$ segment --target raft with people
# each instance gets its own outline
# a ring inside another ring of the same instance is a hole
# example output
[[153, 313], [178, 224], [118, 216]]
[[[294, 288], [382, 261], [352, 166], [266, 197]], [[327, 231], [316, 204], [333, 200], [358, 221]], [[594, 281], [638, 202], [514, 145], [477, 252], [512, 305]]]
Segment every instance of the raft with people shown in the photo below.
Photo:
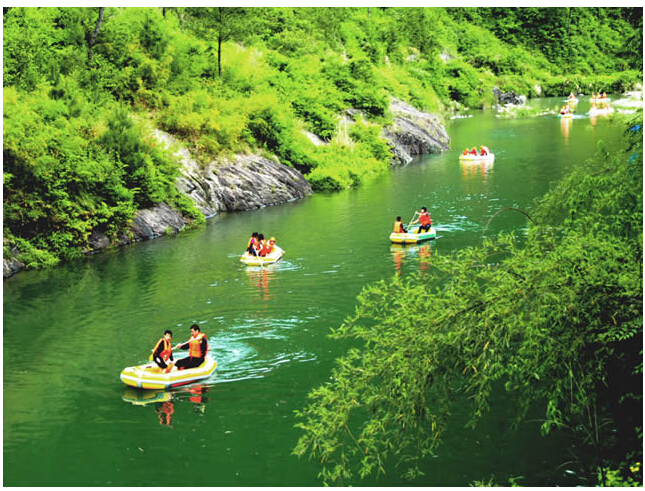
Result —
[[136, 366], [127, 367], [122, 370], [120, 377], [123, 383], [129, 386], [144, 389], [166, 389], [185, 385], [209, 378], [213, 374], [217, 367], [217, 362], [213, 358], [206, 356], [203, 363], [197, 367], [167, 372], [158, 367], [154, 361]]
[[459, 161], [478, 162], [494, 162], [495, 157], [486, 146], [480, 146], [479, 154], [474, 146], [471, 150], [465, 149], [459, 157]]
[[573, 104], [574, 104], [580, 101], [579, 100], [572, 92], [565, 101], [566, 102]]
[[404, 233], [398, 233], [392, 232], [390, 235], [390, 242], [397, 244], [414, 244], [425, 241], [435, 239], [436, 237], [436, 231], [434, 227], [432, 227], [427, 231], [419, 232], [420, 225], [418, 226], [412, 226]]
[[252, 254], [247, 251], [241, 256], [240, 261], [250, 266], [262, 266], [274, 263], [281, 259], [284, 253], [283, 249], [276, 245], [271, 253], [269, 253], [264, 256], [256, 256]]
[[420, 211], [416, 211], [409, 224], [404, 226], [399, 215], [396, 218], [392, 232], [390, 235], [390, 242], [397, 244], [415, 244], [424, 241], [436, 238], [436, 231], [432, 225], [432, 219], [425, 205]]
[[253, 232], [248, 242], [246, 250], [239, 260], [249, 266], [262, 266], [274, 263], [281, 259], [284, 253], [283, 249], [276, 245], [275, 237], [265, 240], [264, 235]]
[[607, 97], [607, 93], [599, 94], [601, 93], [597, 94], [591, 95], [590, 102], [595, 103], [603, 102], [607, 102], [611, 101], [611, 99]]

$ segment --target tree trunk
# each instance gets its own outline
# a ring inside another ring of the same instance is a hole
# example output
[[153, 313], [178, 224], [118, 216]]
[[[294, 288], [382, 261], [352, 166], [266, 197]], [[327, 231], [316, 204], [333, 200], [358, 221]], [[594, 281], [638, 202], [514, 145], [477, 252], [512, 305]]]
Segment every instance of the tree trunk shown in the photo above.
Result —
[[103, 21], [104, 12], [105, 8], [103, 7], [99, 7], [99, 17], [95, 28], [88, 42], [89, 48], [89, 55], [92, 59], [92, 49], [98, 35], [101, 26]]
[[223, 36], [219, 35], [218, 34], [218, 74], [220, 81], [222, 76], [221, 57], [222, 37]]

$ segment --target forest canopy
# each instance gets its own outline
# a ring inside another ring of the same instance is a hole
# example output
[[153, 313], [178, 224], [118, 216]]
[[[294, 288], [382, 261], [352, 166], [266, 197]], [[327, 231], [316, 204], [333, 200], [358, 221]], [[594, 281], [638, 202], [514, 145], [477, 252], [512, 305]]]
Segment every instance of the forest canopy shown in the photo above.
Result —
[[[642, 81], [642, 8], [509, 8], [221, 7], [197, 8], [171, 7], [4, 7], [3, 12], [3, 256], [16, 250], [29, 268], [81, 255], [93, 230], [115, 237], [126, 230], [138, 210], [164, 201], [197, 224], [204, 218], [173, 184], [179, 172], [177, 159], [151, 136], [153, 128], [164, 131], [179, 139], [204, 166], [238, 153], [262, 153], [300, 170], [316, 191], [335, 191], [353, 186], [390, 168], [392, 155], [380, 132], [391, 120], [388, 104], [393, 96], [422, 110], [441, 115], [468, 108], [485, 107], [495, 103], [492, 87], [536, 97], [595, 91], [622, 92]], [[348, 134], [340, 120], [349, 110], [362, 116]], [[328, 144], [316, 147], [305, 133], [315, 134]]]

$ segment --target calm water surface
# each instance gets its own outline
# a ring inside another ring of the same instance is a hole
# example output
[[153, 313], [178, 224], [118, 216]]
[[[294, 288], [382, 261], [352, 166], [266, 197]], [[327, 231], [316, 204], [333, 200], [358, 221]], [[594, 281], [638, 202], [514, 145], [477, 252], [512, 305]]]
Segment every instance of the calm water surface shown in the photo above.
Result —
[[[217, 215], [202, 229], [131, 246], [42, 272], [23, 272], [3, 282], [3, 485], [8, 486], [320, 486], [317, 464], [290, 455], [301, 432], [294, 428], [294, 410], [305, 407], [307, 393], [328, 379], [335, 359], [344, 354], [347, 346], [326, 336], [354, 311], [355, 297], [366, 283], [425, 268], [419, 260], [479, 243], [489, 218], [503, 207], [516, 207], [530, 212], [532, 199], [543, 194], [575, 164], [592, 157], [599, 139], [612, 149], [622, 130], [603, 118], [589, 119], [589, 100], [581, 100], [576, 118], [564, 122], [554, 116], [516, 120], [498, 120], [491, 112], [474, 112], [472, 117], [447, 123], [453, 149], [440, 155], [426, 156], [356, 189], [329, 195], [317, 195], [289, 204], [243, 213]], [[427, 463], [425, 477], [411, 484], [430, 486], [466, 486], [477, 478], [506, 484], [509, 476], [523, 476], [522, 485], [564, 483], [565, 467], [554, 470], [567, 459], [561, 442], [540, 438], [536, 422], [513, 432], [507, 430], [508, 412], [501, 400], [475, 431], [461, 429], [462, 416], [458, 413], [438, 455]], [[216, 374], [205, 383], [165, 392], [139, 391], [125, 387], [118, 378], [122, 367], [143, 362], [165, 329], [173, 329], [175, 342], [188, 339], [191, 323], [198, 322], [206, 334], [219, 365]], [[392, 246], [387, 239], [396, 214], [407, 220], [424, 204], [431, 211], [439, 239], [421, 246]], [[281, 263], [261, 269], [242, 266], [238, 259], [252, 231], [274, 236], [286, 253]], [[487, 145], [497, 157], [492, 165], [460, 164], [457, 157], [464, 147]], [[519, 213], [503, 212], [490, 223], [486, 234], [525, 229], [527, 220]], [[345, 484], [402, 485], [392, 468], [386, 478]], [[562, 101], [550, 99], [531, 103], [553, 108]]]

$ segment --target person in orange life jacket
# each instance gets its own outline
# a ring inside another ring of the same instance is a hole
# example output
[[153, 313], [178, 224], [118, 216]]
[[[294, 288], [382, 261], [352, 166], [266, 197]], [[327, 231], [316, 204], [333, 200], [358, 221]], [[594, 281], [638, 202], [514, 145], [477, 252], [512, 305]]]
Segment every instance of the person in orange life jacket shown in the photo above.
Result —
[[258, 232], [253, 232], [251, 237], [248, 242], [247, 247], [247, 251], [248, 253], [253, 255], [257, 255], [254, 247], [257, 242]]
[[159, 368], [164, 369], [168, 368], [168, 365], [165, 363], [169, 360], [173, 361], [172, 350], [170, 341], [172, 337], [172, 331], [166, 330], [164, 333], [164, 337], [160, 339], [153, 349], [152, 352], [152, 358], [159, 367]]
[[269, 241], [265, 241], [265, 242], [260, 255], [262, 256], [266, 256], [268, 254], [272, 253], [275, 249], [275, 238], [271, 237]]
[[431, 228], [432, 222], [430, 215], [427, 211], [427, 207], [422, 207], [419, 214], [419, 218], [412, 223], [420, 222], [420, 225], [418, 233], [421, 233], [423, 231], [427, 231]]
[[270, 243], [270, 241], [265, 239], [261, 243], [261, 248], [259, 254], [262, 257], [264, 257], [273, 250], [273, 246]]
[[469, 150], [467, 148], [462, 151], [462, 155], [467, 155], [469, 154]]
[[394, 224], [393, 232], [396, 233], [407, 233], [407, 232], [403, 226], [400, 215], [399, 217], [398, 215]]
[[205, 334], [200, 332], [200, 328], [197, 324], [193, 324], [190, 328], [191, 338], [188, 342], [175, 346], [179, 349], [189, 350], [189, 356], [185, 358], [177, 360], [175, 365], [179, 370], [198, 367], [204, 362], [205, 356], [208, 349], [208, 342]]

